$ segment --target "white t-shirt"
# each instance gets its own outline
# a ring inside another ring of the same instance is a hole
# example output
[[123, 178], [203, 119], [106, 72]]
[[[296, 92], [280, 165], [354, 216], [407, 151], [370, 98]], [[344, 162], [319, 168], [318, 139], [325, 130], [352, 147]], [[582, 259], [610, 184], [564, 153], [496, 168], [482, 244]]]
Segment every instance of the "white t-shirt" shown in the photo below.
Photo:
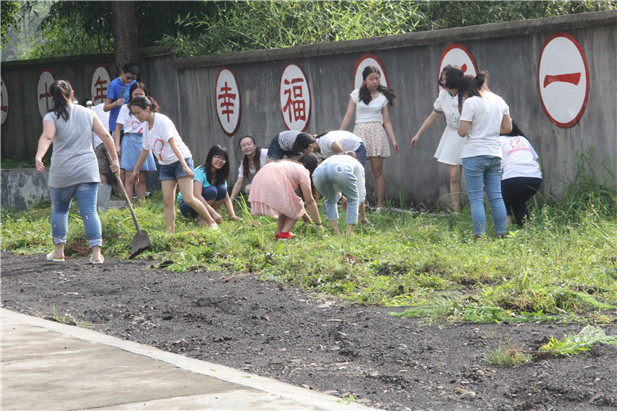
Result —
[[461, 158], [465, 158], [485, 155], [498, 157], [502, 157], [501, 147], [498, 138], [500, 135], [500, 129], [504, 115], [509, 115], [509, 107], [502, 98], [492, 93], [488, 93], [483, 97], [473, 96], [465, 100], [460, 118], [460, 121], [470, 121], [471, 125], [462, 151]]
[[287, 130], [279, 133], [278, 138], [278, 143], [282, 150], [288, 152], [293, 151], [293, 146], [299, 134], [303, 132], [295, 130]]
[[528, 140], [522, 136], [500, 136], [499, 139], [503, 156], [501, 164], [502, 168], [502, 180], [518, 177], [543, 178], [539, 163], [537, 162], [538, 156]]
[[460, 114], [458, 104], [458, 95], [452, 96], [447, 90], [442, 89], [439, 94], [433, 105], [435, 112], [442, 113], [445, 115], [447, 126], [448, 127], [455, 130], [458, 130], [460, 123]]
[[355, 89], [350, 95], [351, 99], [355, 102], [356, 106], [355, 115], [356, 113], [356, 123], [378, 122], [383, 124], [383, 117], [382, 110], [388, 103], [388, 99], [381, 92], [378, 98], [371, 100], [368, 105], [359, 99], [359, 89]]
[[139, 122], [136, 117], [131, 114], [127, 104], [124, 104], [120, 109], [116, 124], [122, 125], [124, 130], [124, 134], [135, 133], [143, 133], [143, 129], [146, 127], [146, 123]]
[[[103, 110], [104, 103], [99, 103], [101, 104], [96, 105], [91, 108], [95, 113], [99, 119], [100, 119], [106, 129], [108, 126], [110, 113]], [[100, 138], [97, 134], [93, 132], [93, 147], [98, 147], [98, 145], [102, 144], [102, 140]]]
[[349, 151], [356, 151], [362, 142], [361, 138], [350, 132], [343, 130], [334, 130], [336, 131], [331, 131], [315, 140], [317, 142], [321, 151], [320, 153], [315, 153], [324, 158], [327, 158], [337, 153], [332, 148], [333, 142], [338, 142], [344, 152]]
[[[266, 164], [267, 158], [267, 154], [268, 150], [266, 149], [260, 149], [260, 157], [259, 155], [260, 163], [260, 168], [262, 167]], [[240, 166], [238, 170], [238, 177], [244, 177], [244, 166], [242, 161], [241, 160]], [[255, 175], [256, 171], [255, 169], [249, 168], [249, 178], [251, 178]]]
[[178, 148], [184, 158], [192, 158], [191, 152], [184, 143], [171, 119], [164, 115], [159, 113], [154, 113], [154, 121], [151, 129], [146, 125], [143, 132], [143, 148], [146, 150], [151, 150], [158, 160], [161, 165], [169, 165], [179, 160], [168, 143], [168, 140], [173, 137]]

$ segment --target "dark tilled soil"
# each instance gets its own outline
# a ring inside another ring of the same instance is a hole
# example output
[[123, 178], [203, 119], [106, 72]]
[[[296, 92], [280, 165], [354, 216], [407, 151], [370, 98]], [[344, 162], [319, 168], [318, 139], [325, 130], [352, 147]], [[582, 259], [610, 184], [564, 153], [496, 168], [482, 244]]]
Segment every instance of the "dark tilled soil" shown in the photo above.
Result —
[[[258, 281], [254, 275], [242, 273], [192, 272], [178, 274], [152, 267], [160, 262], [108, 260], [101, 266], [89, 266], [85, 257], [69, 258], [62, 264], [47, 263], [42, 256], [22, 256], [2, 252], [2, 303], [7, 309], [81, 325], [114, 336], [154, 346], [160, 349], [221, 364], [338, 396], [352, 397], [374, 407], [392, 410], [442, 410], [465, 409], [502, 410], [564, 410], [617, 409], [617, 347], [599, 344], [588, 352], [565, 358], [538, 358], [523, 366], [511, 368], [492, 366], [485, 361], [485, 354], [502, 342], [523, 344], [528, 350], [536, 350], [552, 336], [560, 338], [566, 333], [577, 334], [583, 325], [564, 326], [545, 324], [503, 325], [445, 324], [426, 326], [416, 319], [392, 317], [389, 313], [400, 309], [358, 305], [315, 296], [293, 287]], [[610, 335], [617, 335], [617, 323], [603, 329]]]

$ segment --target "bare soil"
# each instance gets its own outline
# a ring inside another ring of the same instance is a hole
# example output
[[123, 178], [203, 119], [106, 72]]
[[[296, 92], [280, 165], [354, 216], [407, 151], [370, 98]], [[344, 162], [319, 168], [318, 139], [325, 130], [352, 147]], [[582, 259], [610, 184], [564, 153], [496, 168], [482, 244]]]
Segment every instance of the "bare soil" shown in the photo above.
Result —
[[[553, 336], [578, 333], [584, 325], [528, 324], [438, 324], [427, 326], [417, 319], [393, 317], [390, 312], [404, 310], [354, 304], [308, 293], [298, 288], [260, 281], [254, 275], [246, 273], [195, 272], [175, 273], [160, 268], [161, 261], [127, 261], [110, 258], [102, 266], [90, 266], [86, 257], [69, 257], [65, 263], [48, 263], [43, 256], [23, 256], [2, 252], [2, 303], [5, 308], [77, 325], [194, 358], [205, 360], [342, 397], [350, 397], [374, 407], [390, 410], [452, 410], [456, 409], [509, 410], [560, 410], [617, 409], [617, 347], [597, 344], [588, 352], [565, 358], [542, 357], [520, 367], [489, 366], [484, 357], [500, 343], [521, 344], [530, 351], [536, 350]], [[609, 335], [617, 335], [617, 323], [603, 327]]]

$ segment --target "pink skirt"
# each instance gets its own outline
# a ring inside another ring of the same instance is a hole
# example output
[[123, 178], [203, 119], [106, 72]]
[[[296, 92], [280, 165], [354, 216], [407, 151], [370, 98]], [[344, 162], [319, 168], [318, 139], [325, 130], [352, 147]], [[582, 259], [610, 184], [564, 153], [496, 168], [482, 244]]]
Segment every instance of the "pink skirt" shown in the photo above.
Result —
[[378, 122], [371, 122], [367, 123], [356, 123], [354, 127], [353, 134], [354, 134], [361, 138], [365, 145], [367, 153], [367, 157], [390, 157], [391, 153], [388, 138], [382, 124]]
[[303, 202], [301, 198], [295, 194], [295, 190], [293, 185], [287, 176], [276, 163], [269, 163], [267, 167], [262, 167], [255, 176], [253, 180], [249, 197], [249, 201], [251, 204], [251, 215], [266, 215], [277, 218], [281, 214], [298, 220], [305, 212]]

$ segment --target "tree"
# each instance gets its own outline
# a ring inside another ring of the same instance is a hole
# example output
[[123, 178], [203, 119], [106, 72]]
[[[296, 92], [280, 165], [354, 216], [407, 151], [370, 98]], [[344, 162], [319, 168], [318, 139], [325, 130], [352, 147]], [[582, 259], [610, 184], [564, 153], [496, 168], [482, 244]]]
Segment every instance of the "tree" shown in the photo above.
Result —
[[112, 26], [114, 42], [114, 50], [116, 67], [118, 74], [123, 65], [128, 62], [139, 63], [139, 56], [137, 36], [137, 24], [135, 10], [135, 5], [134, 1], [112, 1]]
[[19, 17], [19, 3], [16, 1], [5, 1], [3, 0], [0, 6], [1, 24], [0, 42], [3, 47], [7, 41], [7, 33], [9, 28], [17, 24]]

